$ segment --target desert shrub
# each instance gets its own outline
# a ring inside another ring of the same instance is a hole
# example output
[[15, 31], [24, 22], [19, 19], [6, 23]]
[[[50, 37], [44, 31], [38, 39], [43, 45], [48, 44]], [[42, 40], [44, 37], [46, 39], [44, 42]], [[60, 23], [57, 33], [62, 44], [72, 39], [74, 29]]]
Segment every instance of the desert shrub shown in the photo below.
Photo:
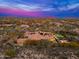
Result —
[[67, 59], [67, 57], [65, 56], [61, 56], [60, 59]]
[[56, 35], [58, 39], [62, 39], [65, 38], [63, 34], [62, 36], [61, 32], [60, 34], [56, 34]]
[[10, 57], [14, 57], [16, 55], [16, 51], [14, 49], [8, 48], [10, 49], [6, 49], [4, 52], [5, 55]]
[[37, 46], [39, 47], [43, 47], [47, 48], [47, 47], [51, 46], [52, 42], [51, 42], [47, 40], [40, 40], [39, 42], [38, 40]]
[[79, 51], [77, 51], [76, 55], [79, 57]]
[[29, 40], [29, 39], [25, 41], [24, 44], [25, 45], [36, 45], [38, 41], [34, 40]]
[[52, 47], [57, 47], [58, 44], [57, 43], [53, 43], [49, 46]]
[[39, 47], [46, 47], [51, 45], [51, 42], [47, 40], [26, 40], [26, 43], [25, 41], [24, 46], [31, 45], [32, 46], [33, 45]]
[[71, 45], [68, 43], [61, 43], [61, 46], [64, 47], [69, 47]]
[[71, 42], [69, 43], [61, 43], [61, 46], [64, 47], [73, 47], [71, 48], [79, 47], [79, 43], [77, 42]]
[[71, 42], [70, 45], [70, 47], [79, 47], [79, 43], [77, 42]]

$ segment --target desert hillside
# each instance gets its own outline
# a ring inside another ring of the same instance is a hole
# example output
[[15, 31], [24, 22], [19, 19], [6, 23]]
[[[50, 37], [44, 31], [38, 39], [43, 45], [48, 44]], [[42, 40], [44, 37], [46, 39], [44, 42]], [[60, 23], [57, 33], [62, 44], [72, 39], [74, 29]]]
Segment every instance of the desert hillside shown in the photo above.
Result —
[[18, 58], [25, 59], [79, 59], [79, 19], [65, 19], [49, 18], [30, 18], [14, 17], [0, 17], [0, 58], [2, 59], [3, 57], [3, 59], [7, 58], [18, 59]]

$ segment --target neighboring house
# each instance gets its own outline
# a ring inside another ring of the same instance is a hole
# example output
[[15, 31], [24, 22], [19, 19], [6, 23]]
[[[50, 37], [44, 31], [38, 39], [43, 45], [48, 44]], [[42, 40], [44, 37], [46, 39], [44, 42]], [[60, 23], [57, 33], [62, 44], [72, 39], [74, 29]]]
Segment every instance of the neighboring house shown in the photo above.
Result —
[[0, 24], [0, 27], [5, 27], [5, 26], [9, 27], [15, 25], [13, 24]]
[[58, 27], [63, 25], [63, 23], [61, 22], [54, 22], [53, 24], [57, 26]]
[[31, 26], [27, 25], [24, 24], [20, 26], [23, 28], [29, 28]]
[[27, 39], [32, 40], [45, 40], [54, 41], [55, 39], [55, 35], [53, 35], [53, 34], [49, 32], [44, 32], [39, 31], [35, 32], [25, 32], [24, 37], [25, 38], [21, 38], [17, 39], [17, 44], [19, 45], [23, 45], [23, 44]]

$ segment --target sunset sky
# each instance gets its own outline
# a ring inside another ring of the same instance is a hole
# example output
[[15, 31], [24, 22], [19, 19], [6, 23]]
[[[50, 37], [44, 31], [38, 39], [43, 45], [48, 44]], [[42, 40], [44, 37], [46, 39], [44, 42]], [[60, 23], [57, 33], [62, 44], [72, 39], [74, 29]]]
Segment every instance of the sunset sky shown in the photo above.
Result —
[[0, 0], [0, 16], [17, 16], [32, 17], [60, 17], [58, 18], [67, 17], [78, 17], [79, 19], [79, 0]]

